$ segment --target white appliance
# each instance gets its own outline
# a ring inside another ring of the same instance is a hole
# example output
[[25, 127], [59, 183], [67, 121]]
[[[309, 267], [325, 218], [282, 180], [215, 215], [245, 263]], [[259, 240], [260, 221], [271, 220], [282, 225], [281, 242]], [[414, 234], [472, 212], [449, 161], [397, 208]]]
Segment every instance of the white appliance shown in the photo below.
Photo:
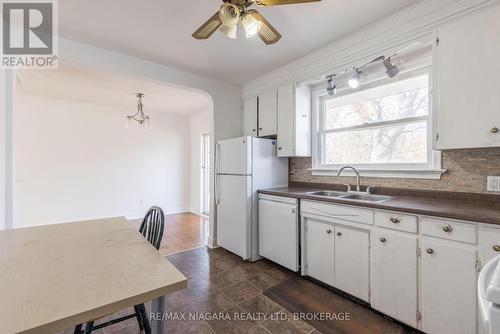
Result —
[[222, 247], [240, 256], [244, 259], [254, 261], [258, 259], [258, 199], [257, 190], [266, 188], [285, 187], [288, 183], [288, 158], [277, 158], [276, 140], [245, 137], [219, 141], [216, 147], [216, 195], [217, 217], [217, 244]]
[[293, 271], [298, 271], [299, 244], [298, 240], [299, 232], [299, 227], [298, 222], [299, 218], [298, 209], [298, 199], [259, 194], [259, 255], [281, 265]]
[[482, 319], [486, 333], [493, 334], [500, 334], [500, 256], [497, 256], [488, 262], [481, 271], [478, 282], [478, 295]]

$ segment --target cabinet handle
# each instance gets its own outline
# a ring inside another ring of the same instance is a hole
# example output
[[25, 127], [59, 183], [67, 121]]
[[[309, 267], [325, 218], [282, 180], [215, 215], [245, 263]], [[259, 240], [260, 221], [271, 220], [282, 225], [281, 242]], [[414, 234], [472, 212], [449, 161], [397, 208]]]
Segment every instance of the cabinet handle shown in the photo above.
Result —
[[496, 252], [500, 252], [500, 245], [494, 245], [493, 248], [494, 251]]
[[342, 236], [342, 233], [341, 232], [337, 232], [337, 236], [340, 237]]
[[395, 224], [399, 224], [400, 223], [400, 219], [396, 218], [390, 218], [390, 221]]
[[428, 254], [433, 254], [434, 252], [435, 251], [431, 248], [429, 248], [426, 250]]
[[442, 227], [443, 231], [449, 233], [453, 231], [453, 227], [450, 225], [446, 225]]
[[326, 232], [327, 234], [331, 234], [332, 231], [331, 230], [327, 230]]
[[380, 242], [385, 243], [386, 242], [386, 238], [385, 237], [381, 237], [383, 238], [380, 238]]
[[498, 134], [500, 131], [498, 127], [494, 127], [489, 131], [493, 134]]

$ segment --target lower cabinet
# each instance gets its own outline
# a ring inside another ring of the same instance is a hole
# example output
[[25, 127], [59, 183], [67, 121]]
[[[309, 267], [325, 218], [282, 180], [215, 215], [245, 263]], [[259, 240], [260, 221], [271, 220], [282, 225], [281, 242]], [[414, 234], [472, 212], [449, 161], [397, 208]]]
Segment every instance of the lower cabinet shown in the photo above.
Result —
[[303, 274], [311, 277], [339, 289], [363, 300], [369, 302], [369, 284], [370, 280], [369, 267], [369, 232], [342, 226], [337, 226], [314, 219], [306, 218], [304, 222], [303, 256], [304, 266]]
[[477, 271], [476, 267], [477, 255], [477, 248], [465, 245], [455, 244], [438, 241], [422, 239], [422, 323], [424, 332], [432, 334], [469, 334], [477, 332]]
[[374, 233], [373, 244], [373, 274], [372, 307], [390, 316], [417, 329], [417, 302], [418, 298], [417, 293], [418, 280], [417, 269], [417, 236], [380, 230]]
[[339, 289], [368, 302], [370, 298], [369, 293], [369, 287], [370, 275], [369, 270], [370, 266], [369, 247], [369, 232], [340, 226], [335, 226], [334, 267], [334, 286]]
[[303, 254], [304, 258], [304, 274], [309, 276], [329, 285], [333, 286], [334, 284], [334, 228], [332, 225], [312, 219], [306, 219], [305, 222], [304, 231], [303, 250], [306, 250]]

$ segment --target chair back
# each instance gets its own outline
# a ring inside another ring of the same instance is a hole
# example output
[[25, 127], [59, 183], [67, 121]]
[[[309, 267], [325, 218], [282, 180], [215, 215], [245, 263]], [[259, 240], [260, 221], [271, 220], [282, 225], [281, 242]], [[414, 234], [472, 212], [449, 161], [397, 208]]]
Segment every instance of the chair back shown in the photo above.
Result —
[[154, 206], [149, 209], [144, 218], [140, 227], [139, 231], [156, 249], [160, 248], [162, 238], [164, 230], [165, 216], [163, 211], [160, 207]]

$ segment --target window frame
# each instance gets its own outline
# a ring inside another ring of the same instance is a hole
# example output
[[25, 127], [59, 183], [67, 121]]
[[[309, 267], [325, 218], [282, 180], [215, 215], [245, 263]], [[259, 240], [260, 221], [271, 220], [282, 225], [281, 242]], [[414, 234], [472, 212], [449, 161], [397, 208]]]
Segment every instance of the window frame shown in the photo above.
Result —
[[[422, 75], [428, 75], [429, 102], [428, 115], [409, 117], [407, 118], [359, 125], [337, 129], [324, 130], [324, 117], [326, 101], [335, 98], [362, 91], [394, 82], [394, 79], [384, 78], [364, 84], [355, 90], [348, 88], [341, 90], [333, 97], [328, 96], [324, 85], [316, 87], [313, 91], [313, 107], [312, 156], [312, 166], [311, 170], [313, 175], [337, 175], [337, 172], [345, 165], [339, 164], [323, 164], [325, 152], [324, 147], [324, 135], [328, 133], [337, 133], [355, 130], [373, 129], [389, 125], [400, 125], [412, 123], [419, 121], [427, 121], [427, 163], [390, 163], [386, 164], [382, 163], [372, 164], [352, 164], [361, 171], [364, 176], [439, 179], [445, 171], [441, 166], [441, 152], [433, 149], [433, 122], [434, 118], [433, 105], [433, 83], [432, 66], [425, 67], [399, 74], [396, 79], [399, 81]], [[346, 175], [353, 174], [346, 171]]]

